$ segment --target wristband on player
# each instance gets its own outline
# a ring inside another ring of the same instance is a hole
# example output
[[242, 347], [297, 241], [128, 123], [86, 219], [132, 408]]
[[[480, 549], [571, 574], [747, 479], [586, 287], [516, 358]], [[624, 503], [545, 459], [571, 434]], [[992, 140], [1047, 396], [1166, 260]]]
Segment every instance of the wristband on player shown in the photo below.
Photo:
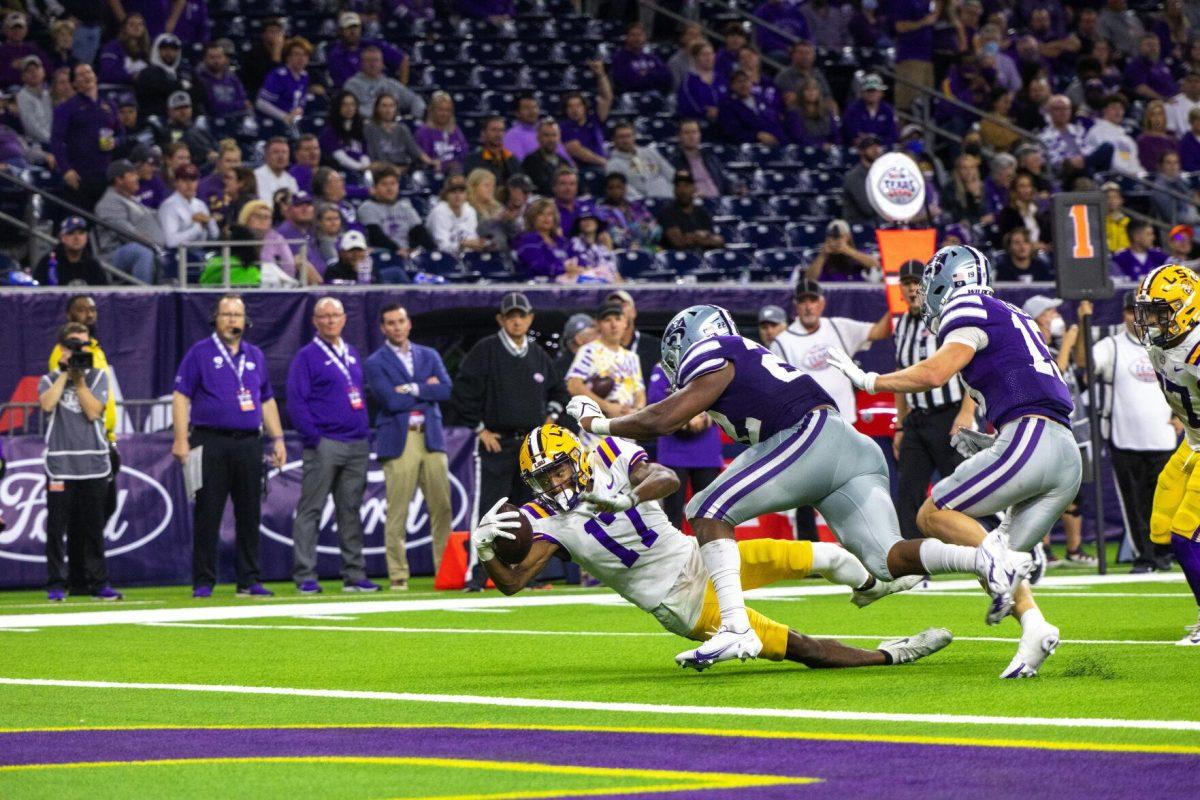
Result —
[[876, 393], [875, 387], [876, 381], [880, 374], [876, 372], [869, 372], [865, 374], [864, 389], [867, 393], [872, 395]]
[[595, 417], [593, 420], [590, 431], [597, 436], [608, 436], [611, 431], [611, 421], [607, 419], [599, 417]]

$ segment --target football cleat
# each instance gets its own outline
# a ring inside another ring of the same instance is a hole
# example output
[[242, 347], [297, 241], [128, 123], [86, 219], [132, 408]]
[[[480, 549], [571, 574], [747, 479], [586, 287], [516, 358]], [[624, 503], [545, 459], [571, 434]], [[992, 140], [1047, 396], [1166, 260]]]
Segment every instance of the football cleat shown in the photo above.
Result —
[[944, 648], [952, 642], [953, 637], [951, 632], [944, 628], [929, 628], [913, 636], [886, 641], [880, 644], [877, 649], [886, 652], [891, 656], [893, 664], [901, 664], [915, 661], [933, 654]]
[[1043, 543], [1039, 542], [1030, 552], [1031, 560], [1031, 568], [1028, 577], [1030, 585], [1037, 585], [1042, 579], [1049, 564], [1049, 560]]
[[1176, 642], [1176, 646], [1200, 646], [1200, 618], [1196, 623], [1184, 628], [1188, 631], [1188, 635]]
[[857, 607], [862, 608], [888, 595], [908, 591], [924, 581], [926, 577], [919, 575], [903, 576], [892, 581], [885, 581], [875, 580], [871, 587], [865, 590], [853, 589], [850, 601]]
[[1010, 613], [1013, 603], [1013, 593], [1019, 584], [1026, 576], [1032, 567], [1032, 560], [1026, 558], [1020, 568], [1014, 564], [1007, 537], [999, 531], [993, 531], [987, 535], [976, 551], [976, 573], [992, 600], [986, 615], [987, 624], [996, 625]]
[[1048, 622], [1044, 622], [1028, 632], [1023, 631], [1018, 646], [1018, 651], [1006, 669], [999, 676], [1004, 679], [1034, 677], [1047, 658], [1054, 653], [1059, 643], [1059, 629]]
[[676, 663], [683, 667], [690, 667], [700, 672], [717, 663], [737, 658], [744, 661], [748, 658], [756, 658], [762, 649], [762, 642], [752, 627], [743, 632], [735, 632], [722, 625], [713, 636], [697, 648], [680, 653], [675, 658]]
[[1183, 627], [1186, 632], [1194, 632], [1200, 629], [1200, 616], [1198, 616], [1197, 622]]

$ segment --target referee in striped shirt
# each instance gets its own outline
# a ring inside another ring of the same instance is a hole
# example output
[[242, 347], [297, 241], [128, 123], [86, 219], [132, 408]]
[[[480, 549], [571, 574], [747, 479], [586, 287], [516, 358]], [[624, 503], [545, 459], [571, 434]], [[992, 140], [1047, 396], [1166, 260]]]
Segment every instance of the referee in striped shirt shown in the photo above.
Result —
[[[896, 506], [903, 536], [907, 539], [918, 539], [922, 537], [916, 523], [917, 512], [924, 501], [934, 472], [944, 477], [952, 473], [963, 459], [949, 442], [952, 434], [962, 427], [973, 428], [975, 421], [975, 403], [963, 390], [961, 380], [956, 378], [945, 385], [925, 392], [895, 395], [897, 411], [893, 450], [898, 463], [898, 481]], [[897, 320], [894, 333], [897, 369], [907, 368], [933, 355], [937, 348], [936, 338], [922, 323], [919, 289], [925, 265], [916, 259], [903, 263], [900, 272], [900, 282], [909, 310]]]

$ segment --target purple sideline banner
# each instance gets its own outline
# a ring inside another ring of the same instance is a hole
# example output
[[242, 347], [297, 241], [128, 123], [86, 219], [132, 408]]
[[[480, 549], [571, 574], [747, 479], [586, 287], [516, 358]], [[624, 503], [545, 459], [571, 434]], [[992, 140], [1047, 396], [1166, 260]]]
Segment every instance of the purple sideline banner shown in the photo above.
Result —
[[[123, 463], [118, 482], [118, 508], [105, 529], [106, 553], [110, 579], [114, 585], [153, 584], [189, 584], [191, 579], [192, 505], [185, 495], [181, 468], [171, 455], [171, 432], [122, 436], [118, 445]], [[42, 458], [45, 444], [36, 436], [21, 436], [4, 441], [9, 472], [0, 483], [0, 512], [9, 527], [0, 533], [0, 588], [35, 587], [45, 583], [45, 477]], [[263, 580], [290, 580], [292, 551], [291, 531], [302, 482], [299, 438], [288, 436], [289, 462], [280, 470], [271, 472], [261, 525], [260, 562]], [[475, 496], [475, 435], [467, 428], [451, 427], [446, 430], [452, 500], [452, 530], [467, 529]], [[367, 570], [370, 575], [385, 575], [384, 534], [386, 499], [382, 469], [372, 460], [362, 510]], [[431, 574], [432, 564], [428, 516], [419, 487], [408, 510], [408, 556], [413, 574]], [[318, 570], [323, 580], [339, 576], [340, 558], [331, 498], [322, 513]], [[233, 519], [228, 507], [221, 528], [219, 576], [225, 582], [233, 580]]]

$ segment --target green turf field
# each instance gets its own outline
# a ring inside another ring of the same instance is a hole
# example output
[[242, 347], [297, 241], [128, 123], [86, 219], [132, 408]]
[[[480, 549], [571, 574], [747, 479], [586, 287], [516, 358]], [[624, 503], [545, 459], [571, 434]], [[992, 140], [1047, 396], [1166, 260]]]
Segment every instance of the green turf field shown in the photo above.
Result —
[[[427, 579], [406, 594], [342, 595], [331, 580], [321, 598], [301, 598], [287, 585], [270, 601], [236, 599], [227, 585], [209, 602], [193, 601], [184, 587], [128, 590], [124, 603], [103, 605], [83, 599], [49, 607], [34, 591], [0, 596], [0, 797], [188, 797], [222, 780], [244, 788], [236, 797], [636, 797], [821, 797], [822, 786], [853, 787], [819, 748], [891, 748], [862, 759], [911, 758], [955, 762], [946, 752], [988, 753], [1000, 765], [1034, 749], [1033, 764], [1060, 753], [1095, 778], [1088, 757], [1122, 752], [1165, 759], [1200, 786], [1200, 649], [1173, 646], [1196, 617], [1196, 605], [1177, 572], [1169, 580], [1077, 583], [1083, 573], [1059, 569], [1037, 595], [1047, 618], [1061, 627], [1064, 642], [1036, 680], [1000, 681], [997, 676], [1015, 650], [1016, 622], [989, 629], [983, 622], [985, 596], [965, 582], [894, 596], [861, 611], [817, 580], [775, 587], [752, 606], [806, 633], [839, 637], [863, 648], [931, 626], [949, 627], [957, 638], [949, 648], [916, 665], [824, 672], [764, 661], [719, 665], [702, 674], [682, 671], [671, 660], [685, 645], [606, 590], [555, 589], [512, 597], [431, 592]], [[674, 764], [674, 753], [694, 751], [689, 736], [746, 757]], [[786, 769], [748, 767], [755, 757], [801, 747]], [[11, 756], [23, 748], [64, 763]], [[862, 760], [843, 768], [869, 770]], [[1159, 796], [1143, 784], [1140, 796]]]

